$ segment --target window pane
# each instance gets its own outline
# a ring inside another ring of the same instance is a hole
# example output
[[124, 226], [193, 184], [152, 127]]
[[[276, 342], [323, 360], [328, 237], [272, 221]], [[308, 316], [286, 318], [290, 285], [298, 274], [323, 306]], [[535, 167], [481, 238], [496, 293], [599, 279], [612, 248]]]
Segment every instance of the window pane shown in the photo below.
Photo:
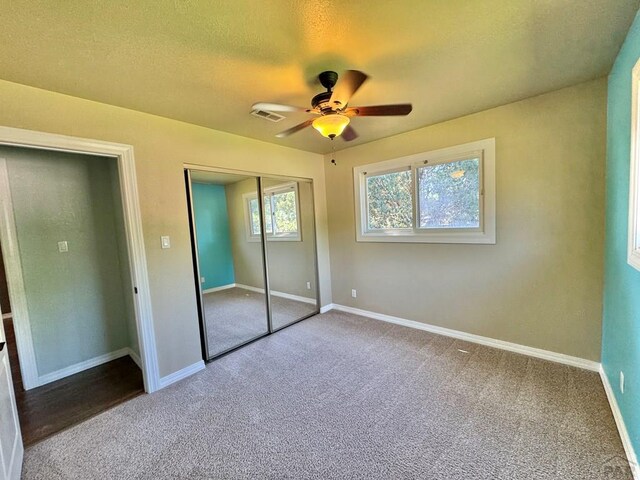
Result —
[[366, 180], [368, 210], [367, 214], [368, 230], [411, 228], [413, 224], [413, 211], [411, 189], [412, 191], [411, 170], [396, 172], [373, 176], [368, 176]]
[[[258, 202], [257, 198], [254, 198], [249, 201], [251, 232], [252, 235], [261, 235], [260, 227], [260, 223]], [[271, 216], [271, 207], [268, 196], [264, 200], [266, 229], [267, 233], [272, 233], [272, 227], [270, 222]]]
[[476, 228], [480, 227], [479, 174], [479, 158], [458, 161], [417, 168], [418, 181], [420, 216], [420, 228]]
[[266, 195], [263, 200], [265, 213], [264, 217], [265, 221], [265, 227], [267, 234], [273, 233], [272, 222], [273, 221], [271, 211], [271, 205], [270, 198]]
[[259, 215], [258, 202], [257, 198], [249, 201], [250, 214], [251, 230], [252, 235], [260, 235], [260, 228]]
[[297, 233], [298, 229], [297, 224], [297, 219], [296, 196], [294, 190], [283, 193], [274, 194], [273, 197], [274, 215], [273, 215], [276, 234], [289, 233]]

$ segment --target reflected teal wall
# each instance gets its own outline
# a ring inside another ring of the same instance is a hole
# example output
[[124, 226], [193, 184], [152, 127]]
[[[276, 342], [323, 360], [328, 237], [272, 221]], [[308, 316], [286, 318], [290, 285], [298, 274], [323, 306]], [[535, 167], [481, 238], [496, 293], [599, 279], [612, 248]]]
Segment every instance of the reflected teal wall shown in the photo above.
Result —
[[192, 187], [198, 249], [198, 256], [201, 277], [205, 277], [205, 282], [201, 284], [204, 290], [230, 284], [235, 283], [233, 260], [230, 237], [226, 198], [224, 186], [194, 183]]
[[[602, 363], [616, 396], [636, 453], [640, 453], [640, 272], [628, 265], [627, 260], [630, 143], [631, 115], [631, 81], [632, 69], [640, 57], [640, 20], [637, 15], [627, 38], [617, 58], [609, 78], [608, 103], [607, 188], [604, 307], [603, 330]], [[625, 393], [621, 395], [619, 387], [619, 371], [625, 372]]]

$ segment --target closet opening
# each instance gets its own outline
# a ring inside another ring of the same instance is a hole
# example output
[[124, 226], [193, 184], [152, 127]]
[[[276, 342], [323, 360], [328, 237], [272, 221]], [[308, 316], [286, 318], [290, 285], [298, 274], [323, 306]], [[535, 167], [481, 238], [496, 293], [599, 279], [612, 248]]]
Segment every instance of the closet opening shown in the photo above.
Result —
[[3, 215], [0, 224], [0, 246], [2, 250], [2, 274], [0, 278], [0, 296], [3, 318], [0, 335], [6, 342], [16, 403], [24, 445], [32, 444], [144, 392], [136, 319], [135, 303], [117, 158], [11, 146], [0, 146], [0, 199]]
[[203, 359], [209, 361], [285, 327], [319, 313], [319, 304], [316, 241], [312, 180], [284, 177], [268, 177], [250, 173], [192, 167], [184, 169], [188, 201], [195, 283], [200, 321]]

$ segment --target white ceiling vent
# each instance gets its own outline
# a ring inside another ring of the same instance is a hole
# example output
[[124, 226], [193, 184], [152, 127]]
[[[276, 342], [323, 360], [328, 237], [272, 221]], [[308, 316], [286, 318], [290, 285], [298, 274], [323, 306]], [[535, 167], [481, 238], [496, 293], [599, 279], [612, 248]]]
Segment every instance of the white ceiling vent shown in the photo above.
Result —
[[254, 110], [250, 112], [252, 113], [251, 114], [257, 117], [263, 118], [270, 121], [274, 122], [278, 122], [284, 119], [285, 117], [281, 115], [271, 112], [263, 110]]

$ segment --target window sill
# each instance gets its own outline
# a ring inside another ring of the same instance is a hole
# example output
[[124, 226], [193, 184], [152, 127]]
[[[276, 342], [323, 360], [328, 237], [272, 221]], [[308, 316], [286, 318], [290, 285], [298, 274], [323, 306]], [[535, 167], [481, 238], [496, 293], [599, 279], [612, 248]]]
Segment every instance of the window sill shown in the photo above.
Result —
[[[271, 241], [280, 242], [301, 242], [302, 240], [300, 236], [292, 237], [277, 237], [267, 236], [267, 242], [273, 242]], [[261, 241], [261, 237], [251, 237], [247, 239], [250, 242], [259, 242]]]
[[382, 233], [378, 234], [374, 233], [358, 234], [356, 238], [357, 242], [399, 243], [427, 243], [450, 244], [496, 244], [495, 233], [474, 232], [472, 233], [399, 233], [395, 234], [387, 233]]

